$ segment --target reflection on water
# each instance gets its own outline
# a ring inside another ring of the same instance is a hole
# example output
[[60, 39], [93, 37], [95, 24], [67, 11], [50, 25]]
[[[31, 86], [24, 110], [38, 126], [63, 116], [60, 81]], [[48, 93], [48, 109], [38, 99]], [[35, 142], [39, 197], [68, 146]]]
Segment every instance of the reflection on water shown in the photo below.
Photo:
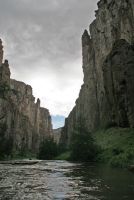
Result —
[[4, 164], [0, 164], [0, 199], [3, 200], [38, 200], [78, 200], [76, 199], [85, 200], [134, 200], [134, 175], [126, 170], [114, 169], [109, 168], [104, 166], [99, 166], [92, 164], [84, 165], [72, 163], [64, 161], [42, 161], [34, 165], [18, 165]]

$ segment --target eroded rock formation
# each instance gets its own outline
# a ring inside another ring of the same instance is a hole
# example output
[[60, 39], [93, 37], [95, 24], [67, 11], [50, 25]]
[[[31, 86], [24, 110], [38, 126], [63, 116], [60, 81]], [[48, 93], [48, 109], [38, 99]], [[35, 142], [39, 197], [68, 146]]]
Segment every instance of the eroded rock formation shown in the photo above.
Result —
[[[35, 98], [32, 93], [32, 87], [22, 82], [10, 79], [10, 72], [9, 65], [7, 60], [2, 64], [3, 56], [3, 49], [2, 44], [0, 39], [0, 96], [0, 136], [4, 142], [5, 137], [8, 141], [8, 144], [12, 142], [13, 151], [16, 152], [16, 151], [24, 153], [27, 152], [37, 153], [39, 149], [40, 144], [44, 139], [52, 136], [52, 132], [51, 117], [48, 110], [45, 108], [40, 107], [40, 102], [39, 98], [35, 104]], [[6, 144], [5, 147], [6, 149]]]
[[82, 53], [83, 61], [84, 83], [81, 88], [79, 95], [79, 97], [76, 101], [76, 105], [71, 112], [66, 120], [64, 130], [62, 134], [61, 141], [69, 143], [72, 130], [75, 126], [80, 118], [84, 119], [85, 124], [89, 131], [93, 131], [98, 128], [105, 126], [110, 123], [114, 123], [119, 126], [126, 127], [134, 127], [134, 84], [133, 80], [134, 76], [134, 45], [133, 47], [134, 39], [134, 0], [100, 0], [98, 3], [98, 9], [96, 12], [96, 18], [90, 26], [90, 35], [85, 29], [82, 39]]

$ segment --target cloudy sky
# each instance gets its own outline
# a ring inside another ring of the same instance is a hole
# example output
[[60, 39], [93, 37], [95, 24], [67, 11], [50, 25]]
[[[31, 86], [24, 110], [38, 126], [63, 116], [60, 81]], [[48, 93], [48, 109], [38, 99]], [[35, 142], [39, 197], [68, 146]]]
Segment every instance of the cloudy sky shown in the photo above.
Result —
[[74, 105], [79, 92], [80, 87], [83, 81], [81, 53], [81, 36], [84, 30], [88, 28], [89, 25], [94, 18], [94, 11], [97, 7], [97, 0], [0, 0], [0, 36], [3, 40], [4, 46], [5, 56], [9, 61], [11, 69], [12, 78], [25, 82], [33, 87], [33, 92], [35, 97], [39, 97], [41, 100], [41, 106], [48, 108], [53, 118], [54, 128], [58, 127], [63, 125], [64, 118], [69, 114]]

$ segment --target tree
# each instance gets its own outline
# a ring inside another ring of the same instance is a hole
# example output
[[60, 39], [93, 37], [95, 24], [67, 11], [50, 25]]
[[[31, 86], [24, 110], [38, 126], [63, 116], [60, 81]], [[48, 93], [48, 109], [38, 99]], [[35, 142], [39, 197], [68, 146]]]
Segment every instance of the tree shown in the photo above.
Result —
[[77, 161], [93, 161], [95, 159], [97, 152], [97, 147], [94, 142], [93, 138], [91, 134], [86, 128], [83, 122], [81, 120], [80, 122], [74, 130], [72, 134], [71, 147], [71, 159]]
[[42, 142], [40, 146], [39, 151], [38, 157], [39, 159], [48, 160], [52, 159], [56, 156], [57, 156], [58, 151], [57, 149], [57, 145], [52, 138], [48, 139], [47, 139]]

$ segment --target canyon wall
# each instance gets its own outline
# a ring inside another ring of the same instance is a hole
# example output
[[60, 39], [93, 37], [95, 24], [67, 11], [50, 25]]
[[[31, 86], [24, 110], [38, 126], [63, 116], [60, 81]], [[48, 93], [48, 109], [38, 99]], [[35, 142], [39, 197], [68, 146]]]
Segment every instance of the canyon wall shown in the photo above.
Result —
[[[45, 108], [40, 107], [40, 102], [39, 98], [35, 104], [35, 98], [32, 93], [32, 87], [22, 82], [10, 79], [10, 72], [9, 65], [7, 60], [2, 64], [3, 56], [3, 49], [1, 39], [0, 41], [0, 140], [5, 141], [6, 138], [8, 141], [7, 145], [12, 144], [12, 150], [15, 152], [19, 152], [23, 153], [27, 152], [36, 153], [38, 152], [40, 143], [46, 138], [52, 137], [52, 130], [51, 117], [48, 110]], [[6, 144], [5, 147], [6, 149]]]
[[134, 0], [100, 0], [98, 3], [98, 10], [94, 12], [96, 13], [96, 18], [90, 26], [89, 34], [87, 30], [85, 30], [82, 39], [82, 52], [83, 64], [84, 82], [82, 86], [75, 106], [69, 115], [65, 122], [65, 126], [62, 133], [61, 139], [62, 143], [70, 143], [71, 134], [74, 128], [81, 118], [84, 121], [85, 125], [90, 132], [94, 131], [99, 128], [107, 126], [111, 124], [115, 124], [122, 127], [134, 127], [134, 44]]
[[62, 130], [62, 128], [56, 128], [58, 129], [53, 129], [53, 133], [54, 141], [57, 143], [55, 144], [59, 144]]

